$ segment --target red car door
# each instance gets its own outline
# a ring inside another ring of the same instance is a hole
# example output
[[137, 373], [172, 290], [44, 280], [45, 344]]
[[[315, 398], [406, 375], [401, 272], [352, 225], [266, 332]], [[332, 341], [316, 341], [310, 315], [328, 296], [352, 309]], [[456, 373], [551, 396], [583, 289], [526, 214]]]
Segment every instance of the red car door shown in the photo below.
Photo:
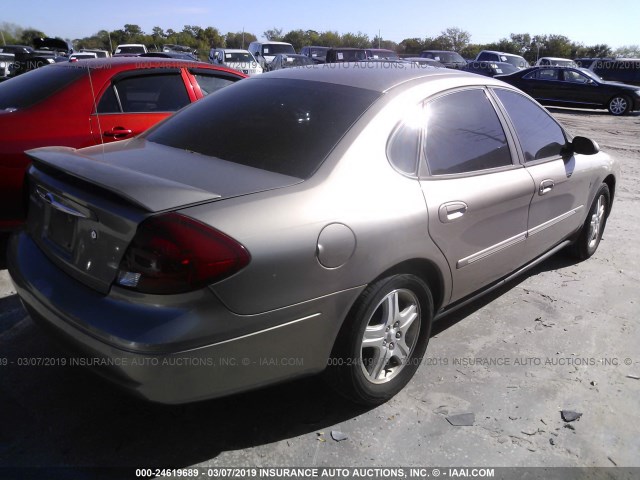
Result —
[[181, 108], [196, 100], [196, 95], [185, 73], [179, 68], [164, 68], [160, 69], [143, 69], [124, 72], [115, 76], [99, 95], [96, 101], [96, 112], [91, 115], [91, 129], [94, 140], [97, 144], [130, 138], [139, 134]]

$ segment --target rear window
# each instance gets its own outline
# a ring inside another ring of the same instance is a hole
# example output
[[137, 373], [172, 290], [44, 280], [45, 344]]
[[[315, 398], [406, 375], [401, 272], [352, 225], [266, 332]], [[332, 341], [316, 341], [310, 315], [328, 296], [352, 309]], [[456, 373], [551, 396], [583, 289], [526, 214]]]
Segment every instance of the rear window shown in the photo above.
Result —
[[87, 68], [71, 67], [67, 67], [46, 66], [25, 73], [15, 78], [0, 83], [0, 110], [11, 109], [24, 109], [36, 104], [44, 100], [66, 86], [79, 79], [87, 74]]
[[180, 112], [150, 131], [146, 136], [149, 141], [269, 171], [304, 179], [311, 176], [350, 127], [379, 96], [378, 92], [352, 87], [321, 82], [269, 78], [244, 80], [211, 95]]

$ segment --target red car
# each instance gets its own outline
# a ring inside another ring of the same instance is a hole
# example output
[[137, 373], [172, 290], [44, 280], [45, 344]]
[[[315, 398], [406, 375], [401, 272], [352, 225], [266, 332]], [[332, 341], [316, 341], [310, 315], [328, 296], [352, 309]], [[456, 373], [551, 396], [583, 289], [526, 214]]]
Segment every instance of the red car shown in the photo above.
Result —
[[23, 185], [29, 161], [23, 151], [44, 146], [65, 146], [80, 148], [130, 138], [142, 132], [186, 105], [247, 76], [234, 70], [199, 62], [172, 59], [129, 57], [58, 63], [40, 68], [0, 83], [0, 232], [10, 231], [20, 226], [24, 219]]

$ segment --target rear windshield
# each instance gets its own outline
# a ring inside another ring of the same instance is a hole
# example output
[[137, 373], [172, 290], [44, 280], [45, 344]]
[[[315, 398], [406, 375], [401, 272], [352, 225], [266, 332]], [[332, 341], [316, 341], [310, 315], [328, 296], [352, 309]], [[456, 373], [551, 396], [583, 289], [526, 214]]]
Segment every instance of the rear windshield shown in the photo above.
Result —
[[213, 94], [183, 110], [147, 133], [146, 137], [149, 141], [214, 157], [244, 165], [303, 179], [309, 178], [350, 127], [379, 96], [378, 92], [330, 83], [284, 79], [265, 78], [244, 80]]
[[44, 66], [0, 83], [0, 110], [11, 109], [24, 109], [42, 101], [54, 93], [87, 74], [87, 68], [68, 67]]

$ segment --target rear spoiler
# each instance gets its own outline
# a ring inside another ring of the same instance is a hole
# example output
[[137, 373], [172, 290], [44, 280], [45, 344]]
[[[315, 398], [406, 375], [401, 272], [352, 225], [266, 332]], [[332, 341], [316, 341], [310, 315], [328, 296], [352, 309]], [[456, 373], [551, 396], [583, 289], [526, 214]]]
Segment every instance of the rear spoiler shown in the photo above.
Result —
[[94, 158], [81, 155], [75, 149], [67, 147], [43, 147], [25, 152], [33, 161], [32, 173], [37, 179], [37, 173], [33, 171], [33, 167], [46, 171], [52, 169], [97, 186], [114, 193], [131, 203], [152, 213], [203, 202], [219, 199], [221, 195], [160, 177], [155, 176], [100, 161]]

